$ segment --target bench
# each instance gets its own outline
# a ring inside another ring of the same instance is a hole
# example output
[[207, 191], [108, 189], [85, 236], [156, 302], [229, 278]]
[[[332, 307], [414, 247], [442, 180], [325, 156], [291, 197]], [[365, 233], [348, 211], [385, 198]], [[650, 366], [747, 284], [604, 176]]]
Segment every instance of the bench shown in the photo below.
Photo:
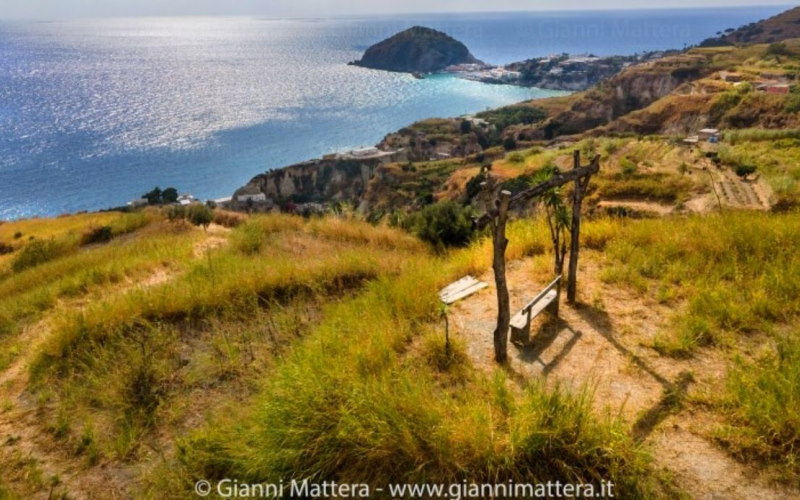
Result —
[[529, 341], [530, 333], [530, 324], [533, 319], [550, 306], [556, 305], [559, 298], [559, 284], [562, 277], [559, 275], [518, 313], [510, 320], [511, 336], [512, 341], [519, 342], [525, 342]]

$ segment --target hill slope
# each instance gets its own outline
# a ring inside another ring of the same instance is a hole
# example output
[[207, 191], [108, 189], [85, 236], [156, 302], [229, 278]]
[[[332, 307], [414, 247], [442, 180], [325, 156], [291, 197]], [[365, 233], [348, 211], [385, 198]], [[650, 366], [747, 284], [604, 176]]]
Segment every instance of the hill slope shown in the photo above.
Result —
[[800, 37], [800, 7], [796, 7], [767, 19], [756, 22], [734, 29], [729, 29], [719, 37], [706, 40], [701, 44], [710, 46], [715, 45], [761, 43], [773, 43], [788, 39]]

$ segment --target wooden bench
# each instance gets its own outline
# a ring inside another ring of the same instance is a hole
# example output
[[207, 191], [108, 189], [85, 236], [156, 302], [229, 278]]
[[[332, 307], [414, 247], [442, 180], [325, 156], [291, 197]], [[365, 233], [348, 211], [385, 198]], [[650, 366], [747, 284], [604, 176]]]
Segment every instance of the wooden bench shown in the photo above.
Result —
[[559, 298], [559, 283], [563, 276], [559, 275], [518, 313], [510, 320], [511, 336], [512, 341], [519, 342], [525, 342], [529, 341], [530, 333], [530, 324], [533, 319], [549, 307], [556, 305]]

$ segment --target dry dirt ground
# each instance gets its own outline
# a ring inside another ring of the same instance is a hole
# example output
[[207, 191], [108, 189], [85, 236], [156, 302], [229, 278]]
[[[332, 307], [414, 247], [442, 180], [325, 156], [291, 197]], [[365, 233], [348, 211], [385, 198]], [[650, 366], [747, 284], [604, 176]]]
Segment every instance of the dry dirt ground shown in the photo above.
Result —
[[[656, 334], [668, 321], [671, 310], [666, 306], [599, 281], [601, 255], [586, 251], [579, 269], [579, 304], [571, 306], [562, 301], [558, 321], [545, 314], [535, 320], [528, 343], [509, 343], [509, 363], [506, 370], [520, 387], [536, 377], [544, 377], [548, 384], [560, 384], [580, 388], [588, 386], [594, 391], [595, 411], [621, 416], [630, 427], [632, 436], [652, 448], [657, 464], [671, 472], [681, 488], [695, 499], [774, 499], [800, 498], [800, 493], [771, 483], [753, 468], [736, 461], [713, 443], [709, 436], [714, 424], [712, 416], [690, 401], [718, 388], [724, 378], [726, 362], [724, 353], [710, 349], [702, 351], [693, 359], [677, 360], [661, 357], [650, 347]], [[462, 338], [473, 364], [488, 372], [498, 369], [493, 360], [492, 334], [496, 319], [496, 300], [493, 274], [489, 271], [480, 278], [491, 286], [453, 305], [449, 311], [455, 335]], [[507, 273], [513, 315], [550, 281], [549, 264], [538, 257], [509, 263]]]

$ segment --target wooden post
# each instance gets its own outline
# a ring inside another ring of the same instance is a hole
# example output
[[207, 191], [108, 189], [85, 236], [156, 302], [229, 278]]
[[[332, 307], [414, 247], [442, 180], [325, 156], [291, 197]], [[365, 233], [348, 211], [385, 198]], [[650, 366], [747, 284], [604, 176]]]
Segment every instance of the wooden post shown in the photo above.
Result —
[[[576, 300], [577, 274], [580, 245], [580, 231], [582, 204], [583, 197], [592, 174], [576, 179], [574, 185], [571, 228], [570, 255], [568, 270], [567, 291], [567, 301], [574, 304]], [[580, 153], [577, 149], [573, 155], [575, 171], [580, 168]], [[596, 165], [599, 161], [599, 157], [595, 157], [592, 161], [592, 166]]]
[[493, 233], [493, 268], [497, 292], [498, 311], [497, 316], [497, 325], [493, 335], [494, 339], [495, 358], [498, 363], [505, 363], [507, 359], [507, 345], [510, 322], [510, 303], [505, 271], [505, 253], [508, 242], [505, 235], [508, 211], [511, 193], [505, 190], [500, 193], [498, 198], [495, 202], [495, 212], [491, 222]]

